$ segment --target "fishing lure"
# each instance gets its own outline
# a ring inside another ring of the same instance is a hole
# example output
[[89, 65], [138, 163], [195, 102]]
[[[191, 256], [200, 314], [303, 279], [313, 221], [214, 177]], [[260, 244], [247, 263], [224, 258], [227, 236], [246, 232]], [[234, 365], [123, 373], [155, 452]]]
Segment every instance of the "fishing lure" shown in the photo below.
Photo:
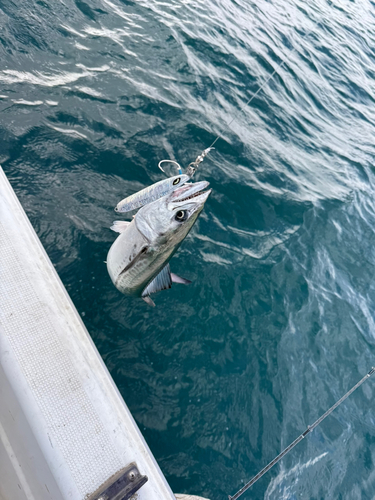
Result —
[[148, 187], [143, 189], [124, 199], [118, 203], [115, 209], [116, 212], [128, 212], [141, 207], [162, 197], [170, 193], [180, 186], [186, 183], [190, 178], [187, 174], [182, 174], [158, 182]]
[[179, 175], [160, 181], [144, 189], [129, 196], [118, 203], [115, 209], [116, 212], [125, 213], [137, 209], [166, 195], [172, 192], [179, 187], [184, 184], [192, 178], [199, 165], [212, 148], [207, 148], [198, 156], [194, 162], [190, 163], [187, 169], [186, 174], [182, 174], [181, 168], [179, 164], [172, 160], [161, 160], [158, 165], [161, 170], [165, 173], [161, 166], [163, 162], [177, 163], [179, 171]]

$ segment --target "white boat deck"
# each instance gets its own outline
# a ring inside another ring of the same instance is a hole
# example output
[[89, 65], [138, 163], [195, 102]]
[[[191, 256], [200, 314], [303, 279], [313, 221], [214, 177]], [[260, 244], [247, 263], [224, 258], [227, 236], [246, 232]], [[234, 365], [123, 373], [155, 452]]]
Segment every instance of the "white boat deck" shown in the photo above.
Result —
[[148, 475], [148, 480], [134, 496], [139, 500], [171, 500], [175, 498], [106, 368], [77, 312], [0, 166], [0, 500], [86, 500], [109, 478], [132, 462], [136, 462], [141, 475]]

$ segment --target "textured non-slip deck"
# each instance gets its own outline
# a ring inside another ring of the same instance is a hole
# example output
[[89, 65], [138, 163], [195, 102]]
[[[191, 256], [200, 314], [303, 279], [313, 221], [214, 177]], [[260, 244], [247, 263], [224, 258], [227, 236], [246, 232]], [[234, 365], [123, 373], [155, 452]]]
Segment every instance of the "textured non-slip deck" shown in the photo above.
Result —
[[102, 361], [76, 310], [22, 208], [4, 173], [0, 167], [0, 484], [0, 500], [27, 500], [62, 499], [83, 500], [111, 476], [131, 462], [136, 462], [141, 474], [147, 475], [149, 480], [137, 493], [139, 500], [175, 499], [170, 489]]

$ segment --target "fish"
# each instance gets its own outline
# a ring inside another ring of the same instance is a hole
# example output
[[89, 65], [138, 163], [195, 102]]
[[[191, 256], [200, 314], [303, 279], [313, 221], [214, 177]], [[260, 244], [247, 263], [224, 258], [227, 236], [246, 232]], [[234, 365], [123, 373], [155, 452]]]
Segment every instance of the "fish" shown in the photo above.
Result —
[[115, 208], [116, 212], [126, 213], [132, 211], [158, 199], [177, 189], [179, 187], [184, 184], [192, 178], [200, 164], [213, 148], [214, 147], [209, 147], [202, 152], [196, 159], [194, 162], [190, 163], [185, 174], [182, 174], [180, 165], [175, 160], [161, 160], [158, 165], [160, 169], [164, 172], [163, 168], [160, 166], [164, 162], [169, 162], [178, 165], [179, 175], [177, 175], [153, 184], [125, 198], [119, 202]]
[[139, 210], [131, 221], [114, 221], [111, 229], [120, 233], [109, 250], [106, 262], [109, 275], [116, 288], [125, 295], [143, 298], [150, 306], [156, 306], [150, 295], [159, 291], [171, 288], [172, 283], [190, 284], [189, 280], [180, 277], [170, 271], [169, 262], [191, 229], [203, 209], [212, 189], [206, 190], [209, 184], [206, 180], [195, 183], [188, 183], [160, 198], [143, 206]]
[[175, 190], [187, 182], [191, 177], [185, 174], [181, 174], [155, 183], [148, 187], [125, 198], [118, 203], [115, 209], [116, 212], [126, 213], [141, 207], [162, 197]]

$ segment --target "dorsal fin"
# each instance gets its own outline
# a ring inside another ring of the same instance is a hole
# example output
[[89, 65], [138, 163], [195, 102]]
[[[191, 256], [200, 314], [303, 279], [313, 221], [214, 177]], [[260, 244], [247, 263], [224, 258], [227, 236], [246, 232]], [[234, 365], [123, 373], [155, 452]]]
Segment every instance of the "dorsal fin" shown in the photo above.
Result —
[[131, 222], [125, 221], [114, 221], [112, 227], [111, 225], [110, 229], [116, 232], [121, 233], [125, 231], [128, 226]]
[[144, 298], [153, 293], [163, 290], [171, 288], [172, 284], [172, 280], [170, 270], [169, 264], [168, 263], [142, 292], [142, 297]]

